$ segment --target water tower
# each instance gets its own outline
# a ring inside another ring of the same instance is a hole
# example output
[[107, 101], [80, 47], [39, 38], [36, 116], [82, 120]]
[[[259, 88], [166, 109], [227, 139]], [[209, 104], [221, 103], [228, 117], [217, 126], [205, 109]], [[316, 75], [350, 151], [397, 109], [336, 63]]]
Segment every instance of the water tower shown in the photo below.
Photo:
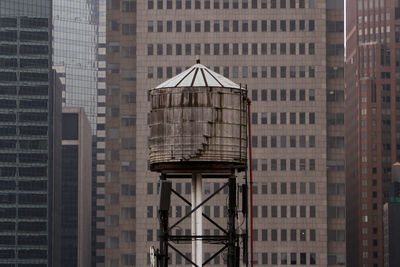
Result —
[[[150, 90], [151, 105], [150, 124], [150, 167], [152, 171], [159, 172], [161, 183], [159, 212], [160, 218], [160, 249], [158, 253], [159, 267], [166, 267], [168, 263], [168, 248], [173, 249], [194, 266], [205, 266], [213, 257], [203, 262], [202, 253], [203, 242], [219, 239], [224, 245], [220, 251], [215, 252], [214, 256], [227, 249], [227, 260], [228, 266], [239, 266], [239, 236], [236, 232], [235, 223], [237, 212], [237, 173], [246, 170], [247, 162], [247, 90], [202, 65], [198, 61], [196, 65]], [[225, 187], [228, 187], [228, 222], [226, 227], [222, 227], [202, 212], [202, 205]], [[168, 225], [168, 212], [170, 205], [170, 197], [171, 191], [191, 206], [191, 211], [171, 226]], [[171, 188], [171, 179], [192, 178], [191, 201], [185, 199]], [[203, 200], [202, 195], [202, 180], [209, 179], [226, 179], [226, 183], [218, 190]], [[171, 229], [190, 216], [191, 218], [191, 235], [180, 236], [172, 235]], [[224, 234], [220, 236], [205, 236], [202, 232], [202, 221], [203, 217], [222, 230]], [[187, 257], [169, 242], [185, 241], [192, 243], [192, 260]], [[247, 219], [247, 198], [244, 197], [242, 210]], [[247, 232], [242, 241], [247, 244]], [[242, 192], [246, 195], [247, 189], [244, 185]]]

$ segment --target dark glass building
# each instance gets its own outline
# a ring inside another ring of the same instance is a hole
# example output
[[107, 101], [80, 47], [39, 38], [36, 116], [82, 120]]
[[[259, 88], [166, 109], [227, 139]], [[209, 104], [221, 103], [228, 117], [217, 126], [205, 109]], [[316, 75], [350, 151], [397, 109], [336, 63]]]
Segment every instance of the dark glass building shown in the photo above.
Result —
[[62, 148], [61, 187], [62, 187], [61, 196], [61, 262], [55, 266], [64, 267], [86, 267], [90, 266], [91, 256], [91, 187], [92, 180], [91, 173], [91, 132], [88, 120], [83, 108], [63, 108], [62, 121]]
[[56, 181], [58, 166], [60, 144], [59, 133], [60, 110], [61, 106], [54, 81], [57, 76], [51, 69], [52, 58], [51, 54], [52, 4], [51, 0], [0, 0], [0, 266], [44, 266], [53, 266], [53, 261], [57, 256], [54, 248], [58, 239], [51, 233], [56, 233], [57, 223], [55, 214], [57, 206], [53, 197], [59, 185]]

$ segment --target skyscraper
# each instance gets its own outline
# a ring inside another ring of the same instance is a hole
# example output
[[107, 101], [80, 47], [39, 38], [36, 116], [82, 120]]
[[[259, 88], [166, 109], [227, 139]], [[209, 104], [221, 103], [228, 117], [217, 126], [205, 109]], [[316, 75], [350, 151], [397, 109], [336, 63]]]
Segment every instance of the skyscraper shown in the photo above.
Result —
[[63, 95], [63, 101], [65, 106], [76, 107], [84, 107], [89, 119], [93, 132], [95, 132], [96, 126], [97, 102], [97, 65], [98, 7], [98, 1], [74, 0], [67, 1], [59, 0], [53, 0], [53, 21], [54, 25], [53, 36], [54, 42], [53, 63], [56, 68], [62, 68], [65, 72], [65, 91]]
[[91, 152], [91, 140], [92, 136], [89, 122], [83, 108], [63, 108], [62, 113], [62, 153], [61, 176], [61, 229], [61, 254], [60, 261], [54, 266], [67, 267], [83, 267], [90, 266], [91, 258], [91, 234], [92, 218], [91, 209], [92, 204], [91, 185], [92, 181]]
[[[54, 66], [58, 71], [63, 73], [63, 106], [72, 107], [83, 107], [88, 117], [91, 126], [93, 143], [92, 150], [93, 169], [92, 192], [92, 211], [93, 223], [92, 244], [93, 264], [104, 261], [101, 250], [104, 245], [102, 240], [103, 223], [104, 217], [102, 207], [104, 172], [104, 149], [105, 97], [105, 17], [105, 0], [73, 0], [69, 1], [59, 0], [54, 0]], [[100, 255], [96, 255], [96, 249], [100, 249]]]
[[[195, 56], [199, 54], [202, 64], [238, 83], [247, 84], [252, 106], [251, 122], [252, 130], [254, 184], [254, 259], [259, 265], [280, 264], [303, 264], [321, 266], [345, 265], [344, 131], [343, 52], [343, 1], [283, 0], [240, 0], [203, 1], [195, 0], [120, 1], [111, 0], [107, 10], [107, 78], [105, 219], [105, 266], [149, 265], [148, 249], [157, 239], [157, 177], [148, 170], [148, 119], [149, 105], [148, 90], [181, 72], [195, 63]], [[225, 215], [225, 201], [221, 193], [221, 200], [204, 206], [204, 212], [217, 220]], [[174, 182], [174, 188], [189, 199], [190, 181]], [[177, 205], [171, 208], [171, 221], [181, 218], [189, 206]], [[219, 181], [204, 183], [204, 194], [209, 194], [222, 185]], [[180, 265], [184, 262], [179, 255], [171, 252], [170, 265]], [[221, 265], [225, 259], [219, 257], [212, 260], [212, 265]], [[191, 232], [189, 223], [186, 229], [176, 229], [182, 234]], [[206, 246], [204, 257], [208, 258], [213, 250]], [[206, 226], [204, 231], [217, 233], [218, 229]]]
[[383, 266], [383, 207], [389, 196], [389, 184], [391, 180], [391, 168], [393, 163], [399, 160], [399, 141], [398, 128], [399, 98], [400, 88], [398, 67], [400, 63], [400, 27], [399, 23], [400, 13], [400, 2], [393, 1], [347, 1], [346, 89], [347, 149], [346, 155], [347, 167], [347, 233], [348, 251], [347, 256], [349, 266]]
[[60, 176], [59, 159], [60, 148], [61, 94], [57, 74], [51, 69], [52, 57], [52, 31], [52, 1], [48, 0], [0, 0], [0, 7], [0, 153], [0, 247], [0, 266], [51, 266], [58, 256], [55, 248], [58, 240], [55, 234], [58, 226], [57, 217], [58, 206], [56, 202], [59, 186], [58, 180]]

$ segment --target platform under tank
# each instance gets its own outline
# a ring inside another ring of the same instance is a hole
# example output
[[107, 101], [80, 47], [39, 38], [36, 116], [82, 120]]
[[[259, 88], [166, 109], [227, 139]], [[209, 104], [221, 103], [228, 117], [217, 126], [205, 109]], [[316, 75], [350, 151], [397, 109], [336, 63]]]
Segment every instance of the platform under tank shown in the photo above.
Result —
[[210, 164], [217, 168], [225, 168], [242, 170], [246, 167], [247, 121], [247, 101], [246, 90], [228, 79], [214, 72], [199, 63], [156, 87], [150, 90], [151, 105], [150, 124], [150, 163], [152, 171], [160, 171], [210, 168]]

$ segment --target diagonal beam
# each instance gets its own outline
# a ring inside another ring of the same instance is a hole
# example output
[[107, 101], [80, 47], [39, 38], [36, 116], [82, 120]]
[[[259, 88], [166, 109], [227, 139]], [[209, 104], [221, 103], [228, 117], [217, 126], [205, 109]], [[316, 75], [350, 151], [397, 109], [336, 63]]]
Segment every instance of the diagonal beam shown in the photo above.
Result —
[[225, 188], [228, 184], [229, 183], [225, 183], [224, 185], [208, 197], [196, 207], [193, 209], [187, 214], [179, 220], [173, 225], [168, 229], [168, 233], [170, 231], [176, 226], [188, 217], [193, 213], [207, 202], [213, 197]]
[[205, 266], [207, 264], [214, 258], [218, 255], [224, 250], [228, 247], [228, 244], [227, 244], [219, 250], [208, 259], [201, 265]]
[[176, 248], [172, 245], [169, 242], [168, 245], [170, 247], [180, 255], [186, 260], [190, 262], [193, 266], [198, 267], [200, 267], [196, 264], [189, 258]]
[[[225, 234], [227, 234], [227, 232], [224, 228], [217, 224], [217, 223], [204, 213], [202, 213], [203, 217], [204, 217], [215, 226], [219, 229]], [[190, 202], [181, 195], [178, 192], [171, 188], [171, 191], [182, 200], [187, 204], [190, 206], [191, 206], [191, 202]]]

